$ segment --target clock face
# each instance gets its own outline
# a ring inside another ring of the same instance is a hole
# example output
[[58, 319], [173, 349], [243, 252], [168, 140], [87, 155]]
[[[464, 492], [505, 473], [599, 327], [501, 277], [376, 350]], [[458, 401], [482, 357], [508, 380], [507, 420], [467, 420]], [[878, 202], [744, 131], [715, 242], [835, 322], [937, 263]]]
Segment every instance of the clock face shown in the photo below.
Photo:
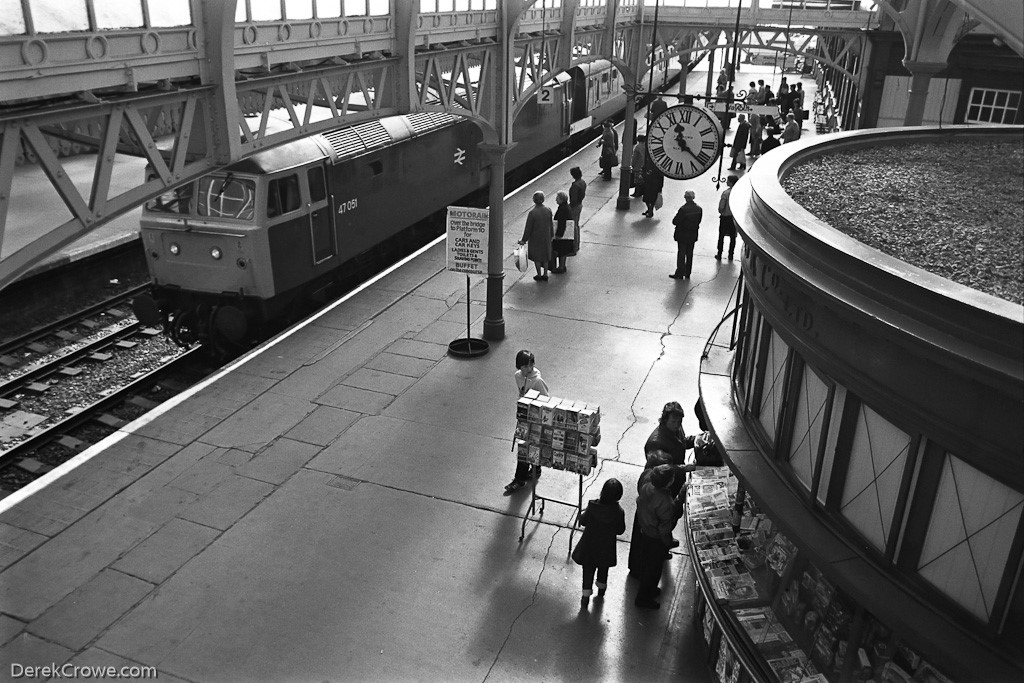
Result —
[[664, 175], [676, 179], [689, 179], [701, 175], [713, 165], [723, 150], [723, 131], [718, 118], [706, 109], [690, 105], [680, 105], [665, 110], [652, 120], [647, 130], [647, 143], [648, 157]]

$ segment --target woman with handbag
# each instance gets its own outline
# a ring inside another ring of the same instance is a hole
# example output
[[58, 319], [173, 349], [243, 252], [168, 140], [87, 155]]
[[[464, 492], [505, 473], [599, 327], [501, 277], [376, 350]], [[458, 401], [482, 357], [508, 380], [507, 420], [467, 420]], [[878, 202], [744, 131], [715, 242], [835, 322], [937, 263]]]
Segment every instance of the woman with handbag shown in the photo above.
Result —
[[642, 197], [646, 207], [646, 211], [642, 215], [649, 217], [653, 217], [655, 210], [660, 206], [659, 202], [664, 184], [664, 175], [649, 163], [645, 170], [643, 192]]
[[576, 229], [572, 211], [569, 206], [567, 193], [559, 190], [556, 194], [556, 210], [554, 214], [555, 228], [555, 234], [552, 244], [553, 255], [557, 260], [556, 265], [549, 270], [553, 273], [561, 274], [566, 272], [566, 258], [575, 255], [575, 233]]

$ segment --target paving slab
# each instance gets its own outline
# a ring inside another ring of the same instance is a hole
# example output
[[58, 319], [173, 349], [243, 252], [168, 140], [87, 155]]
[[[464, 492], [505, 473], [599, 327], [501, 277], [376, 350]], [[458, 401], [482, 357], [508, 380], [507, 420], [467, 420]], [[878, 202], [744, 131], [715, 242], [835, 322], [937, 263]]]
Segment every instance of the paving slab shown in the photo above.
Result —
[[355, 371], [342, 381], [344, 385], [397, 396], [414, 384], [420, 378], [412, 376], [363, 367]]
[[53, 667], [59, 667], [75, 653], [70, 649], [23, 631], [0, 648], [0, 670], [8, 674], [11, 678], [28, 678], [47, 679], [54, 676]]
[[357, 412], [336, 408], [329, 406], [318, 406], [316, 409], [294, 427], [286, 432], [284, 436], [292, 440], [320, 446], [325, 446], [333, 441], [362, 415]]
[[113, 505], [108, 504], [93, 512], [42, 545], [17, 563], [0, 573], [0, 602], [4, 612], [19, 619], [31, 621], [76, 589], [89, 581], [99, 572], [156, 529], [158, 525], [121, 515]]
[[155, 588], [153, 584], [117, 571], [105, 570], [100, 572], [90, 581], [75, 590], [28, 625], [27, 630], [33, 634], [76, 651], [81, 649]]
[[416, 358], [389, 352], [384, 352], [379, 354], [365, 364], [363, 368], [377, 370], [418, 378], [422, 377], [434, 367], [436, 361], [425, 359]]
[[24, 630], [26, 624], [20, 621], [6, 615], [0, 614], [0, 646], [7, 643]]
[[221, 482], [219, 486], [181, 512], [180, 518], [216, 529], [224, 530], [228, 528], [249, 511], [274, 490], [274, 485], [241, 476], [232, 475]]
[[0, 569], [7, 567], [17, 561], [30, 551], [46, 541], [50, 537], [26, 529], [20, 528], [4, 523], [0, 523]]
[[273, 392], [268, 392], [256, 398], [201, 437], [203, 442], [219, 446], [235, 448], [251, 452], [255, 452], [266, 446], [275, 438], [295, 426], [310, 414], [317, 407], [309, 401]]
[[307, 443], [293, 439], [283, 437], [276, 440], [265, 450], [256, 455], [252, 460], [236, 470], [242, 476], [276, 485], [283, 483], [305, 465], [320, 452], [321, 446]]
[[148, 538], [141, 542], [113, 564], [111, 568], [128, 575], [133, 576], [153, 584], [158, 584], [162, 582], [219, 536], [221, 532], [216, 529], [182, 519], [172, 519]]

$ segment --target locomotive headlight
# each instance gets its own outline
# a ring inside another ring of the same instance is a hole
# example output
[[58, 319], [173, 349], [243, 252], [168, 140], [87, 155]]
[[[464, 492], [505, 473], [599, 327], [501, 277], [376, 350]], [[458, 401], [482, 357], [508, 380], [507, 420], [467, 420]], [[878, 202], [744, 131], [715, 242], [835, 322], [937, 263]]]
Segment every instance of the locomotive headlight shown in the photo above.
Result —
[[171, 243], [169, 246], [169, 250], [171, 254], [177, 256], [180, 252], [180, 246], [176, 243]]
[[216, 260], [220, 260], [222, 257], [222, 253], [219, 247], [212, 247], [210, 251], [211, 257]]

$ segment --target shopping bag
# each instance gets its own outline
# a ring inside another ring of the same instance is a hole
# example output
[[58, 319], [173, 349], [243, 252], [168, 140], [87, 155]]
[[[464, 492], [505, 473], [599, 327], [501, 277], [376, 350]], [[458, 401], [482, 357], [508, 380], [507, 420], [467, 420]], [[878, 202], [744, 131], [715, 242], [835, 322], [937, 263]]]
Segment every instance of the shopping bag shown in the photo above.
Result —
[[524, 272], [528, 269], [527, 254], [527, 249], [526, 245], [518, 245], [513, 253], [515, 266], [520, 272]]
[[655, 203], [655, 208], [660, 210], [663, 206], [663, 196], [660, 192], [657, 196]]

